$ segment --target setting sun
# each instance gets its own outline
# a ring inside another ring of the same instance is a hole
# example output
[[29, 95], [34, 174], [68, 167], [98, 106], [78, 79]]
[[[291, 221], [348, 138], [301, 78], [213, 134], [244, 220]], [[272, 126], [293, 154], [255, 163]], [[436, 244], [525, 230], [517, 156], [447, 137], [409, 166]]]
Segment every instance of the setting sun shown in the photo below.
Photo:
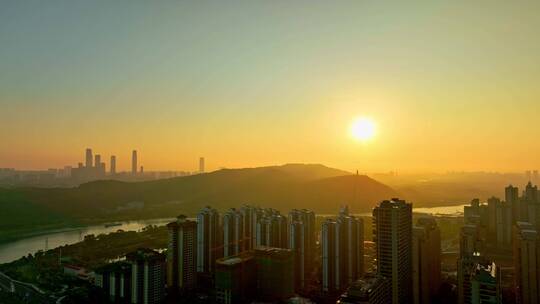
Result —
[[369, 140], [375, 136], [376, 126], [372, 119], [367, 118], [364, 117], [355, 119], [351, 125], [350, 132], [352, 137], [358, 140], [363, 141]]

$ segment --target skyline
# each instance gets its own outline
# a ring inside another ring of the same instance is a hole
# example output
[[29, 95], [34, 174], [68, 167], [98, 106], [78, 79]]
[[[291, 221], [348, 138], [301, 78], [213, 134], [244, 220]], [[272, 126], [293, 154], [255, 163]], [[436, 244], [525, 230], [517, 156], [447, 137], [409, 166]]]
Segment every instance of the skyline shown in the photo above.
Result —
[[[118, 156], [118, 171], [128, 170], [131, 149], [141, 151], [145, 166], [152, 170], [177, 170], [197, 167], [196, 158], [205, 154], [208, 169], [250, 167], [288, 163], [319, 163], [353, 172], [391, 171], [408, 172], [483, 171], [519, 172], [538, 167], [534, 158], [540, 152], [539, 129], [522, 122], [535, 122], [540, 111], [540, 93], [535, 80], [540, 79], [539, 38], [535, 31], [540, 25], [537, 14], [540, 4], [523, 2], [519, 5], [501, 2], [479, 3], [411, 3], [398, 5], [344, 2], [340, 6], [319, 2], [306, 7], [305, 2], [291, 3], [163, 3], [158, 5], [141, 2], [105, 4], [63, 1], [51, 3], [30, 2], [4, 2], [0, 11], [0, 107], [0, 118], [6, 127], [0, 129], [0, 166], [22, 169], [44, 169], [76, 164], [89, 143], [106, 159], [113, 154]], [[356, 142], [349, 134], [351, 123], [358, 117], [370, 117], [377, 125], [377, 135], [367, 143]]]

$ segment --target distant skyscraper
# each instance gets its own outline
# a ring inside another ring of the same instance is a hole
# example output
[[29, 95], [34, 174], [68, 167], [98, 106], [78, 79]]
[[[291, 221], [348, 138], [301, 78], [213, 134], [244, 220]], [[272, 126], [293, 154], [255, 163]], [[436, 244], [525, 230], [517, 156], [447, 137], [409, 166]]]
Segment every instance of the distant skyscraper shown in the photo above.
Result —
[[85, 167], [88, 168], [92, 168], [93, 166], [93, 162], [92, 149], [88, 148], [86, 150], [86, 158]]
[[110, 174], [112, 175], [116, 174], [116, 156], [112, 155], [110, 161]]
[[205, 171], [205, 159], [204, 157], [200, 157], [199, 162], [199, 173], [204, 173]]
[[165, 273], [165, 255], [149, 249], [140, 249], [126, 255], [126, 259], [131, 265], [132, 274], [131, 277], [131, 303], [140, 303], [155, 304], [162, 303], [165, 297], [164, 283]]
[[534, 203], [538, 202], [538, 188], [537, 186], [533, 186], [531, 182], [528, 182], [525, 189], [524, 196], [525, 200], [529, 201], [530, 202], [534, 202]]
[[138, 151], [134, 150], [132, 152], [132, 175], [136, 175], [137, 173], [137, 152]]
[[519, 203], [520, 205], [519, 198], [519, 192], [518, 188], [511, 185], [510, 185], [505, 188], [505, 202], [511, 206], [512, 212], [512, 219], [513, 223], [514, 223], [520, 220]]
[[178, 292], [182, 293], [192, 290], [196, 287], [196, 277], [197, 241], [197, 223], [186, 218], [185, 216], [180, 215], [175, 222], [172, 222], [167, 225], [169, 235], [168, 238], [169, 240], [167, 254], [167, 286], [174, 292]]
[[204, 273], [209, 273], [214, 272], [216, 259], [221, 257], [222, 252], [220, 244], [219, 213], [214, 209], [208, 206], [199, 212], [197, 216], [197, 272]]
[[414, 304], [427, 304], [431, 303], [431, 299], [436, 295], [440, 287], [441, 267], [441, 245], [440, 232], [434, 218], [420, 218], [413, 230], [413, 295]]
[[101, 155], [99, 154], [95, 154], [94, 157], [95, 158], [94, 163], [94, 167], [96, 168], [100, 168], [101, 164]]
[[226, 257], [239, 254], [243, 251], [243, 217], [242, 213], [237, 210], [233, 208], [224, 214], [223, 219], [223, 256]]
[[393, 199], [389, 201], [384, 201], [374, 208], [373, 213], [374, 241], [376, 245], [376, 249], [377, 267], [378, 273], [387, 278], [391, 281], [392, 299], [392, 304], [403, 304], [412, 302], [412, 204], [406, 202], [398, 199]]
[[514, 228], [514, 244], [513, 253], [515, 274], [516, 296], [516, 303], [525, 304], [540, 303], [540, 255], [539, 238], [538, 233], [534, 226], [526, 222], [517, 222]]

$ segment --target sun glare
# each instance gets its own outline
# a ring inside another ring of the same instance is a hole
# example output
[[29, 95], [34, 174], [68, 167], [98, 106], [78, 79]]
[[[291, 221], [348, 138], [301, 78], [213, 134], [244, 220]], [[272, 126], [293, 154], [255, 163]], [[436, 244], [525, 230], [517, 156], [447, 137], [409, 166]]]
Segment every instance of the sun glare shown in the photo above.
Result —
[[354, 120], [351, 126], [350, 131], [352, 137], [358, 140], [362, 141], [366, 141], [374, 137], [376, 132], [376, 126], [373, 120], [365, 117], [361, 117]]

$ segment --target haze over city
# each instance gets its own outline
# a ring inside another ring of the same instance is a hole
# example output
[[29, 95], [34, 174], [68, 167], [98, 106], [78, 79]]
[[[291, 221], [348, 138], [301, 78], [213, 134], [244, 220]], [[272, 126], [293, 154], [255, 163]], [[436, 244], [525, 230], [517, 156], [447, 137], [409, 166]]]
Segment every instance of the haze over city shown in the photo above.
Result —
[[[119, 170], [129, 170], [131, 149], [144, 151], [146, 166], [155, 170], [195, 170], [198, 156], [206, 155], [209, 170], [290, 163], [320, 163], [350, 171], [444, 172], [448, 170], [521, 172], [536, 165], [535, 157], [540, 151], [539, 130], [524, 122], [534, 122], [540, 109], [538, 85], [540, 39], [535, 30], [540, 26], [538, 2], [523, 2], [518, 5], [508, 2], [394, 3], [344, 1], [339, 3], [298, 1], [294, 3], [212, 2], [113, 3], [60, 1], [52, 5], [41, 1], [4, 1], [0, 13], [0, 67], [0, 117], [5, 127], [0, 130], [0, 167], [38, 170], [78, 163], [82, 150], [90, 145], [104, 155], [117, 154]], [[375, 122], [377, 133], [369, 142], [359, 142], [350, 136], [349, 128], [357, 117], [367, 117]]]
[[206, 1], [0, 0], [0, 304], [540, 304], [540, 127], [540, 1], [280, 1]]

